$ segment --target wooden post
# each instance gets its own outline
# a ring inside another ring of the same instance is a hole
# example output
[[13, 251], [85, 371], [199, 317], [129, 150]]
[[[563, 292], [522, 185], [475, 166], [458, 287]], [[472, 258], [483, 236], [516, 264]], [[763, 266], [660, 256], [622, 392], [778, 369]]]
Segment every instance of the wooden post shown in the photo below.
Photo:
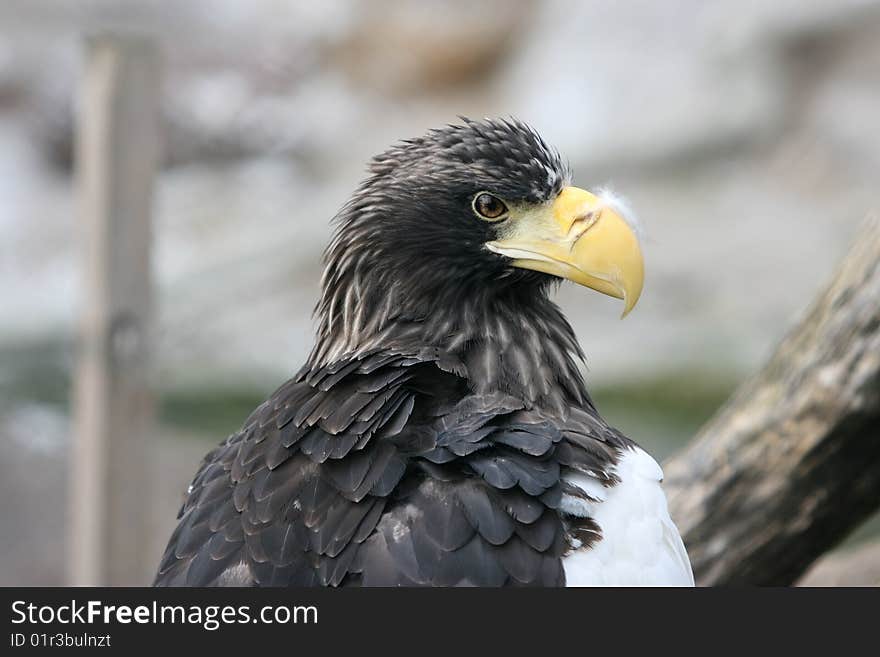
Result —
[[151, 383], [152, 293], [150, 266], [152, 185], [158, 157], [159, 66], [157, 52], [147, 40], [130, 36], [98, 36], [87, 40], [85, 73], [80, 88], [76, 159], [79, 216], [84, 237], [85, 284], [74, 398], [74, 439], [70, 487], [70, 583], [77, 585], [131, 585], [148, 583], [150, 564], [144, 562], [151, 494], [148, 462], [155, 407]]

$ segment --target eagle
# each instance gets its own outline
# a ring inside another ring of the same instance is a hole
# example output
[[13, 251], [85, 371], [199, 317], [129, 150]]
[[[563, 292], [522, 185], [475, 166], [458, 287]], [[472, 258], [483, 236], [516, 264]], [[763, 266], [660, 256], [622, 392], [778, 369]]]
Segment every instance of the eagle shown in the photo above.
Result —
[[613, 196], [572, 186], [570, 166], [528, 125], [516, 119], [462, 120], [401, 142], [371, 160], [367, 176], [335, 218], [335, 232], [325, 252], [314, 346], [304, 366], [255, 410], [239, 430], [206, 455], [189, 487], [154, 582], [159, 586], [490, 586], [694, 585], [692, 571], [681, 537], [669, 516], [658, 463], [630, 439], [603, 420], [586, 389], [582, 348], [551, 293], [565, 279], [624, 301], [624, 316], [635, 306], [643, 286], [643, 256], [631, 216]]

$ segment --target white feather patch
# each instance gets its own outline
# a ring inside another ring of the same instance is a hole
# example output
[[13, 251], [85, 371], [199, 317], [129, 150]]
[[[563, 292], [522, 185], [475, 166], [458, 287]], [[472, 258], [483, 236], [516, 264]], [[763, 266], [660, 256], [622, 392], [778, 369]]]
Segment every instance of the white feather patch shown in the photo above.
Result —
[[562, 560], [568, 586], [694, 586], [694, 580], [689, 560], [678, 531], [668, 513], [666, 498], [661, 486], [662, 470], [655, 460], [639, 447], [625, 453], [615, 470], [621, 481], [618, 485], [605, 489], [594, 479], [582, 474], [565, 475], [566, 481], [595, 499], [596, 486], [606, 493], [601, 502], [589, 505], [590, 516], [601, 528], [602, 538], [590, 546], [576, 549]]
[[643, 225], [627, 200], [612, 190], [608, 187], [602, 187], [596, 190], [596, 196], [609, 208], [614, 211], [624, 219], [636, 235], [640, 242], [644, 243], [646, 235]]

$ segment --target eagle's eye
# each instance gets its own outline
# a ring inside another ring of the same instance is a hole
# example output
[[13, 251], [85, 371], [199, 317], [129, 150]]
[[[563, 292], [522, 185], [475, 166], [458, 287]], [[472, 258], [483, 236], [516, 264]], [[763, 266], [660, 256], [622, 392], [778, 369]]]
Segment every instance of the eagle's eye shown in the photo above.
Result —
[[482, 219], [493, 221], [498, 221], [506, 217], [508, 212], [508, 207], [500, 199], [489, 193], [485, 192], [481, 192], [474, 197], [473, 204], [473, 209]]

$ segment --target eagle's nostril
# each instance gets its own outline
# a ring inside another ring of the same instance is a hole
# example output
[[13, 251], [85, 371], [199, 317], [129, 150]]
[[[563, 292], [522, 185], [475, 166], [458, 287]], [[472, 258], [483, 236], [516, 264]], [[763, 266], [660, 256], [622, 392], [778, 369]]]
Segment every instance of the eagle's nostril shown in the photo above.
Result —
[[572, 224], [569, 230], [569, 236], [575, 240], [582, 236], [598, 219], [601, 214], [601, 210], [592, 210], [577, 217]]

